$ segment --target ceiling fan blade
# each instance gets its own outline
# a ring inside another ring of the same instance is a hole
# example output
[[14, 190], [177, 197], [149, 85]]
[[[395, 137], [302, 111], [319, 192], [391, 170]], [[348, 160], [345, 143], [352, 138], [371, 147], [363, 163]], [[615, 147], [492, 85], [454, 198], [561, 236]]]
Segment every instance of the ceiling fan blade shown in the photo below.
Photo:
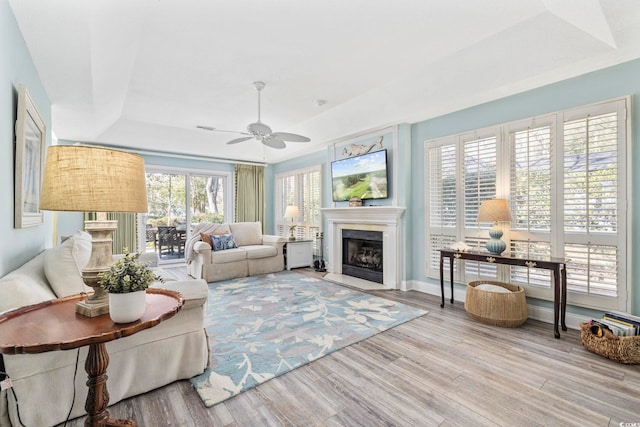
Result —
[[280, 139], [276, 138], [272, 136], [267, 138], [266, 137], [262, 139], [263, 144], [275, 149], [282, 149], [286, 148], [286, 146], [285, 142]]
[[226, 130], [218, 129], [214, 127], [202, 125], [196, 125], [197, 128], [210, 131], [221, 132], [233, 133], [245, 135], [250, 135], [249, 133], [241, 131]]
[[253, 138], [253, 136], [249, 136], [247, 137], [243, 137], [234, 139], [227, 142], [227, 144], [234, 144], [242, 142], [249, 140]]
[[272, 133], [272, 137], [274, 137], [280, 139], [284, 141], [299, 142], [309, 142], [310, 138], [300, 135], [291, 133], [281, 132], [274, 132], [276, 133]]

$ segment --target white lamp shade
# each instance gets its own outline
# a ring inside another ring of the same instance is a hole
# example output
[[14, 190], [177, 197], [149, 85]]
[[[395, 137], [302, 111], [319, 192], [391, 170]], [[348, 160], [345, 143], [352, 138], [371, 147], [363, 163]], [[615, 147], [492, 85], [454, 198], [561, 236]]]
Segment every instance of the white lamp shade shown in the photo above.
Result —
[[489, 199], [491, 200], [486, 200], [481, 203], [478, 213], [477, 222], [511, 222], [513, 220], [507, 201], [504, 199]]
[[294, 205], [287, 206], [287, 207], [285, 211], [284, 218], [295, 218], [300, 217], [300, 212], [298, 207]]

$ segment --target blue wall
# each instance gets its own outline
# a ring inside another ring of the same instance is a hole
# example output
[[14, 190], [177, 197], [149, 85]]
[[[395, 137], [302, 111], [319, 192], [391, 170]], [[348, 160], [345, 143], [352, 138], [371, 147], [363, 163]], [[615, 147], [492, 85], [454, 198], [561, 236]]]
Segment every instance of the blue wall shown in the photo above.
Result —
[[[424, 214], [424, 141], [444, 136], [504, 123], [516, 120], [628, 95], [632, 95], [632, 106], [640, 99], [640, 59], [501, 99], [414, 124], [412, 128], [412, 168], [413, 198], [411, 206], [411, 227], [412, 235], [421, 237], [412, 241], [411, 279], [421, 281], [428, 281], [424, 274], [425, 252], [424, 237], [425, 233]], [[632, 108], [632, 184], [635, 189], [640, 183], [640, 151], [636, 148], [640, 142], [640, 110]], [[634, 313], [640, 313], [640, 251], [635, 250], [632, 255], [633, 275], [632, 291]], [[632, 219], [632, 242], [640, 242], [640, 197], [635, 197], [631, 204], [634, 215]]]
[[0, 277], [26, 262], [45, 248], [52, 246], [52, 212], [45, 212], [45, 221], [42, 225], [14, 230], [14, 149], [15, 135], [14, 130], [16, 118], [18, 86], [24, 84], [32, 97], [40, 114], [44, 120], [47, 128], [47, 145], [51, 145], [51, 113], [50, 102], [41, 82], [12, 11], [7, 0], [0, 0], [0, 186], [4, 201], [0, 205], [0, 255]]

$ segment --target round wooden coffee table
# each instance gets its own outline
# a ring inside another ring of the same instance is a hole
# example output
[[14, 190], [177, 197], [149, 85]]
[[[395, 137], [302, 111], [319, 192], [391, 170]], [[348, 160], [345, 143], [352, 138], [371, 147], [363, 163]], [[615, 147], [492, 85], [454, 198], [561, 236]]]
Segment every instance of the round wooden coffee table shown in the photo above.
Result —
[[147, 306], [142, 318], [135, 322], [124, 324], [115, 324], [107, 314], [96, 317], [86, 317], [75, 312], [75, 303], [85, 297], [79, 295], [45, 302], [9, 311], [0, 316], [0, 353], [9, 354], [24, 354], [73, 349], [89, 345], [89, 350], [85, 365], [88, 378], [87, 384], [89, 388], [85, 408], [88, 415], [85, 421], [85, 426], [136, 426], [135, 421], [109, 418], [107, 409], [109, 397], [106, 385], [109, 357], [104, 343], [128, 336], [152, 327], [173, 316], [181, 309], [184, 301], [179, 293], [161, 289], [148, 289], [146, 294]]

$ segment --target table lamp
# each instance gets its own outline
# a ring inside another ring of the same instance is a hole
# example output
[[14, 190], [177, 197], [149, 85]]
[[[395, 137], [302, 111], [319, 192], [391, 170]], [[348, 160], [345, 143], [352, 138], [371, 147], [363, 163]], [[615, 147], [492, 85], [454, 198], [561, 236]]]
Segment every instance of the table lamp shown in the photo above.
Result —
[[98, 147], [75, 145], [57, 145], [48, 147], [45, 165], [39, 209], [43, 210], [87, 212], [97, 212], [97, 220], [85, 221], [85, 229], [92, 237], [92, 252], [88, 263], [82, 271], [83, 280], [86, 285], [93, 288], [95, 293], [76, 305], [76, 312], [89, 317], [95, 317], [109, 312], [108, 293], [100, 286], [98, 274], [108, 270], [113, 262], [112, 255], [112, 234], [117, 228], [117, 221], [106, 219], [106, 212], [147, 212], [146, 178], [143, 158], [136, 154]]
[[498, 222], [511, 222], [513, 220], [507, 201], [503, 199], [490, 199], [482, 202], [479, 209], [477, 220], [479, 222], [493, 222], [494, 224], [489, 233], [491, 239], [486, 244], [486, 248], [490, 253], [498, 255], [502, 253], [506, 248], [506, 243], [500, 239], [502, 238], [503, 232], [498, 226]]
[[296, 227], [296, 224], [294, 224], [294, 218], [296, 218], [300, 216], [299, 208], [295, 205], [291, 205], [286, 207], [284, 218], [290, 218], [291, 222], [289, 226], [290, 233], [289, 240], [292, 241], [296, 240], [295, 236], [294, 235], [294, 231]]

